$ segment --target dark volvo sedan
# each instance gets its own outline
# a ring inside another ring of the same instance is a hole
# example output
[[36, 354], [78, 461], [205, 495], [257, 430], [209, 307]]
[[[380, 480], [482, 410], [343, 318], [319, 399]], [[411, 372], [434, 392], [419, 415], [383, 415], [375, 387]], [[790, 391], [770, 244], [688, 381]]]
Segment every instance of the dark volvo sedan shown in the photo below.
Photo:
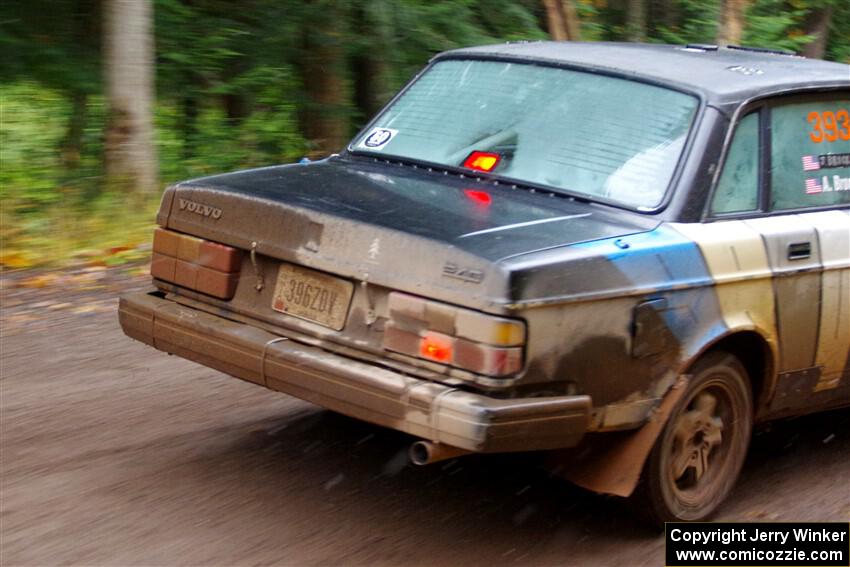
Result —
[[760, 49], [536, 42], [463, 49], [439, 55], [382, 110], [342, 153], [314, 163], [269, 167], [192, 180], [167, 188], [157, 219], [151, 268], [154, 290], [121, 297], [119, 318], [126, 334], [151, 346], [344, 414], [414, 435], [411, 458], [419, 465], [466, 453], [582, 449], [559, 453], [564, 476], [597, 492], [635, 497], [654, 520], [695, 520], [709, 516], [731, 489], [744, 459], [754, 423], [850, 404], [850, 67]]

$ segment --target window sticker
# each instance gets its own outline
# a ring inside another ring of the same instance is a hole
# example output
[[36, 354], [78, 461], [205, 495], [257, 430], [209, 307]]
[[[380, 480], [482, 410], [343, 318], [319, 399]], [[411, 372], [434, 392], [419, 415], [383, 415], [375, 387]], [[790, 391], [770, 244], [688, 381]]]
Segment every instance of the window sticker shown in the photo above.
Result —
[[830, 111], [812, 111], [808, 113], [806, 119], [812, 126], [809, 136], [812, 142], [819, 144], [823, 142], [834, 142], [840, 139], [846, 141], [850, 140], [850, 112], [846, 109], [842, 108], [836, 112]]
[[850, 167], [850, 153], [843, 153], [839, 154], [813, 155], [802, 156], [803, 171], [814, 171], [822, 169], [835, 168]]
[[843, 153], [839, 154], [830, 154], [818, 156], [819, 162], [821, 168], [831, 168], [850, 167], [850, 153]]
[[806, 155], [802, 157], [802, 163], [804, 171], [813, 171], [821, 169], [819, 158], [821, 156]]
[[842, 205], [850, 205], [850, 190], [846, 189], [850, 171], [850, 142], [842, 140], [842, 136], [850, 138], [850, 94], [842, 94], [835, 100], [816, 100], [778, 105], [771, 110], [770, 139], [770, 210], [781, 210]]
[[363, 140], [360, 144], [360, 146], [371, 150], [380, 150], [396, 135], [398, 131], [394, 129], [382, 128], [374, 128]]
[[836, 174], [831, 176], [823, 176], [819, 178], [805, 180], [805, 192], [809, 195], [826, 193], [850, 191], [850, 177], [843, 177]]

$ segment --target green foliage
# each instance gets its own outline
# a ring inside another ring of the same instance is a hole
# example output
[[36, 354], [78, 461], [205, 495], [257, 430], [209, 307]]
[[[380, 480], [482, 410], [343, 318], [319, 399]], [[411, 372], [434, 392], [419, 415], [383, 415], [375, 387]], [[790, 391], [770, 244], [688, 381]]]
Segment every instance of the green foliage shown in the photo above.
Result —
[[45, 88], [32, 81], [0, 85], [0, 100], [2, 104], [2, 118], [0, 124], [0, 196], [5, 206], [33, 208], [51, 204], [61, 199], [60, 191], [62, 172], [61, 156], [57, 150], [61, 143], [68, 118], [70, 105], [62, 93], [52, 89]]
[[798, 52], [806, 43], [810, 42], [812, 38], [803, 34], [800, 29], [800, 25], [806, 13], [804, 9], [794, 9], [790, 7], [782, 0], [758, 0], [747, 13], [747, 25], [744, 35], [744, 44], [776, 49], [783, 49]]
[[65, 163], [71, 159], [65, 146], [72, 109], [71, 104], [64, 92], [29, 81], [20, 81], [15, 83], [0, 84], [0, 104], [2, 111], [0, 122], [0, 196], [4, 209], [28, 214], [37, 212], [44, 207], [56, 204], [78, 205], [97, 193], [97, 179], [101, 172], [102, 132], [104, 121], [104, 108], [101, 97], [90, 97], [87, 106], [87, 122], [81, 133], [83, 151], [73, 157], [74, 167], [70, 170]]
[[608, 35], [609, 28], [603, 17], [604, 12], [604, 8], [599, 8], [593, 0], [580, 0], [576, 2], [576, 8], [581, 24], [582, 41], [596, 41], [605, 40]]
[[200, 109], [196, 122], [192, 152], [189, 156], [184, 153], [185, 140], [181, 136], [181, 123], [183, 119], [179, 105], [173, 102], [163, 102], [157, 107], [157, 139], [160, 158], [160, 177], [167, 183], [187, 178], [209, 175], [235, 169], [295, 161], [304, 155], [306, 144], [298, 131], [295, 105], [280, 98], [274, 87], [269, 84], [256, 93], [257, 108], [244, 120], [236, 124], [232, 123], [221, 107], [207, 104]]
[[655, 30], [653, 40], [662, 43], [678, 44], [699, 43], [711, 44], [715, 43], [719, 19], [720, 5], [718, 0], [682, 0], [678, 1], [679, 16], [676, 22], [658, 24]]
[[0, 75], [4, 82], [15, 82], [19, 80], [33, 80], [57, 90], [73, 91], [78, 90], [91, 94], [97, 93], [99, 88], [100, 14], [100, 0], [55, 0], [45, 1], [7, 0], [0, 3], [0, 50], [4, 55], [0, 60]]
[[[161, 184], [238, 168], [294, 161], [307, 154], [332, 150], [307, 137], [316, 114], [337, 120], [350, 135], [437, 52], [470, 45], [547, 38], [545, 14], [541, 0], [167, 0], [150, 0], [154, 3], [157, 89], [156, 130]], [[0, 95], [0, 264], [13, 265], [62, 260], [78, 249], [143, 241], [156, 201], [127, 204], [127, 198], [103, 186], [103, 136], [106, 114], [101, 73], [101, 0], [7, 0], [0, 5]], [[813, 39], [807, 33], [812, 15], [829, 6], [832, 15], [826, 58], [850, 63], [850, 3], [845, 0], [752, 0], [746, 16], [744, 44], [798, 50]], [[647, 0], [647, 42], [714, 43], [717, 32], [721, 0]], [[584, 40], [625, 40], [628, 3], [623, 0], [575, 0]], [[315, 80], [316, 68], [336, 79], [325, 83]]]
[[548, 37], [533, 11], [520, 3], [504, 2], [497, 0], [480, 0], [474, 5], [472, 17], [480, 21], [491, 38], [496, 41], [546, 40]]
[[827, 45], [826, 54], [826, 59], [850, 64], [850, 35], [847, 30], [850, 30], [850, 3], [846, 0], [833, 0], [832, 4], [833, 8], [833, 13], [832, 22], [830, 28], [830, 40]]

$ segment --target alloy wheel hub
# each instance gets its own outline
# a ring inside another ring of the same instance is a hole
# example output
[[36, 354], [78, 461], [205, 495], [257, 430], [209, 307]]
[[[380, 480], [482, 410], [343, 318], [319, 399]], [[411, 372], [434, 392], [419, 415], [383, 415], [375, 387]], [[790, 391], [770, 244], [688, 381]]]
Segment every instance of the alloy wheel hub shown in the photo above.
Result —
[[677, 481], [683, 480], [689, 472], [693, 470], [693, 479], [697, 482], [705, 475], [709, 466], [709, 457], [713, 450], [722, 442], [723, 420], [714, 414], [717, 408], [717, 398], [709, 392], [703, 392], [697, 396], [691, 409], [685, 413], [679, 418], [674, 435], [675, 441], [671, 464], [673, 478]]

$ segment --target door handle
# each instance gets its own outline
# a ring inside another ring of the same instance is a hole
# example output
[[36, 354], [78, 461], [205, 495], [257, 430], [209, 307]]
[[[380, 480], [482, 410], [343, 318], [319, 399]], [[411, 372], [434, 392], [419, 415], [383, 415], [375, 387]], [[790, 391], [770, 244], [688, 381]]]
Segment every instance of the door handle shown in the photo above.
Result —
[[797, 243], [789, 243], [788, 248], [787, 258], [791, 261], [810, 258], [811, 254], [811, 242], [799, 242]]

